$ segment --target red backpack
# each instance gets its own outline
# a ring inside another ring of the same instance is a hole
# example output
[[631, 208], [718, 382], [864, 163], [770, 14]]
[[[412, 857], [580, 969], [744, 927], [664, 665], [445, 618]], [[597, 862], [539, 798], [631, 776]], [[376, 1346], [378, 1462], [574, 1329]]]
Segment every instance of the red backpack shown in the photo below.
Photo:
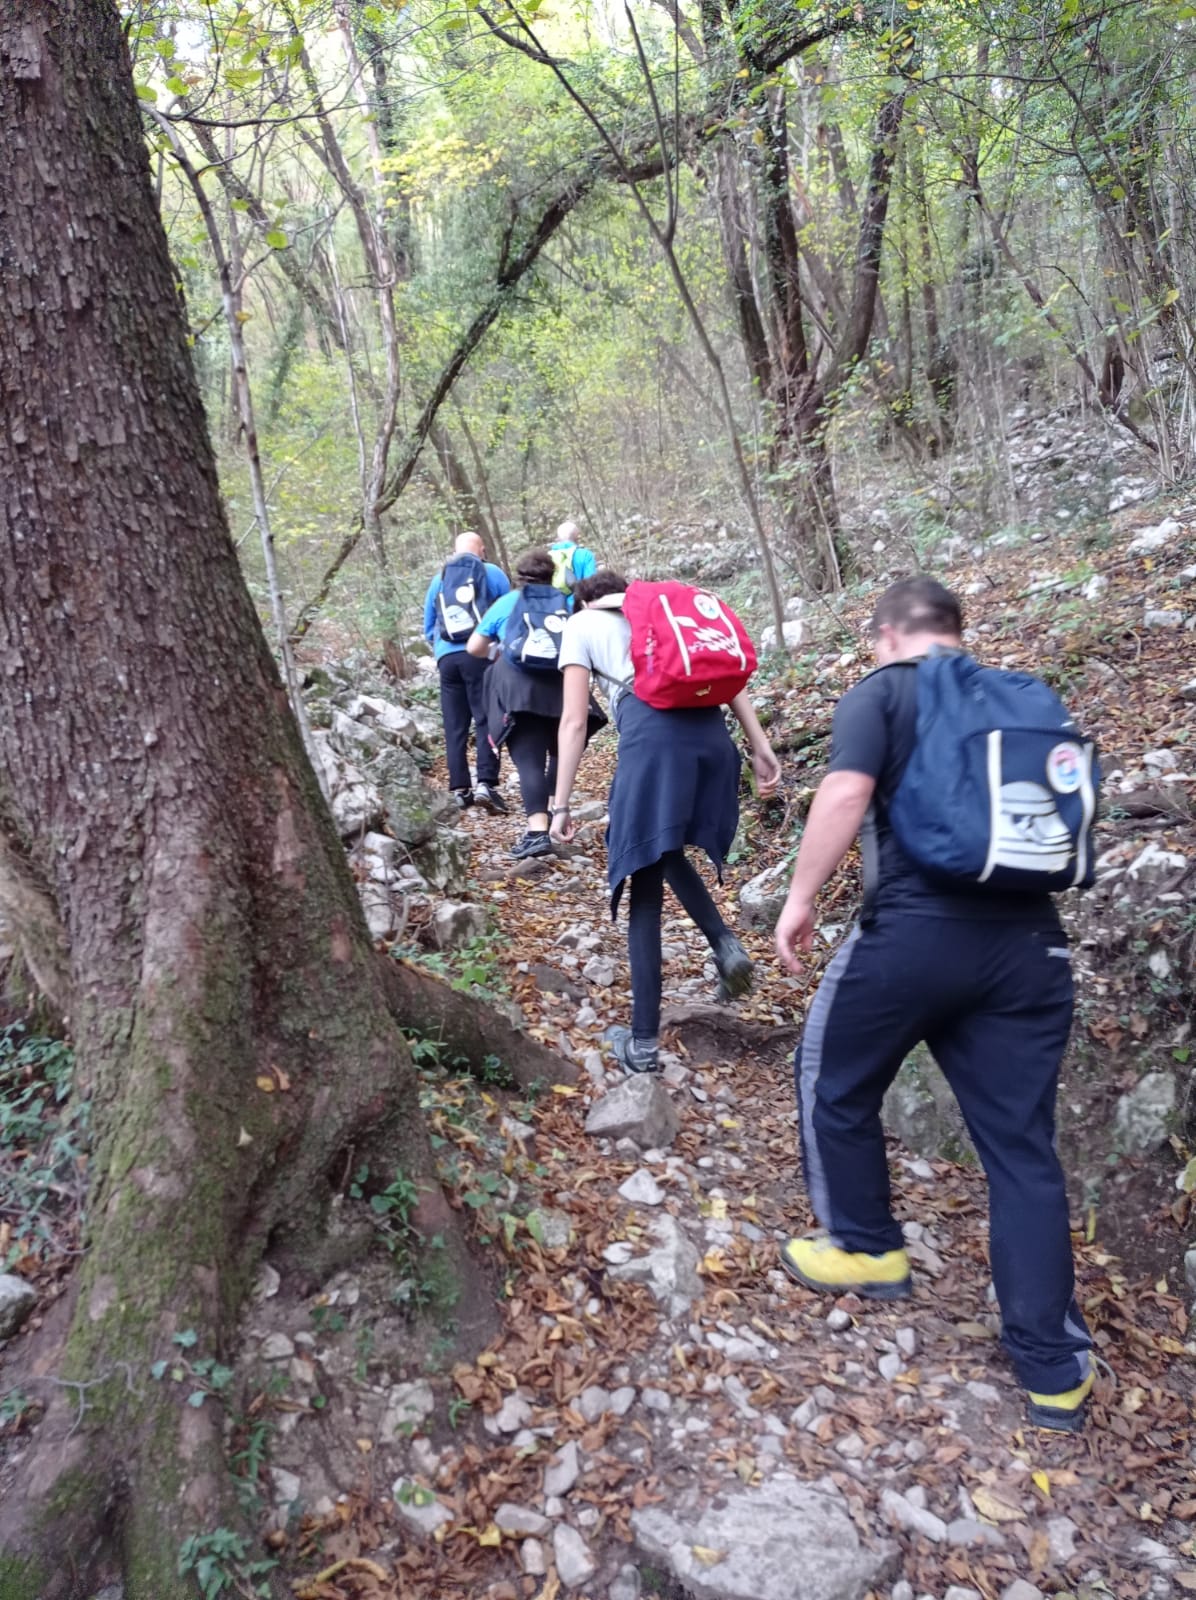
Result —
[[630, 626], [635, 695], [657, 709], [695, 708], [727, 704], [745, 688], [758, 663], [753, 643], [735, 613], [712, 593], [679, 582], [633, 582], [628, 586], [621, 608]]

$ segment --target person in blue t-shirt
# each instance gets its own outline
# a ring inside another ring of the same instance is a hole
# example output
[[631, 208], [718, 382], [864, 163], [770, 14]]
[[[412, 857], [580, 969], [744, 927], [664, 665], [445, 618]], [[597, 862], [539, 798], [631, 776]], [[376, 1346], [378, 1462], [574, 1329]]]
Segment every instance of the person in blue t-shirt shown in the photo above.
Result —
[[[423, 630], [426, 641], [432, 646], [438, 671], [450, 787], [462, 809], [477, 803], [492, 813], [506, 813], [508, 808], [498, 790], [500, 756], [489, 740], [486, 717], [484, 684], [489, 662], [470, 656], [465, 647], [474, 626], [491, 603], [511, 590], [509, 578], [498, 566], [484, 560], [485, 546], [479, 535], [467, 531], [456, 538], [453, 554], [429, 584], [425, 600]], [[477, 780], [476, 787], [471, 783], [468, 749], [471, 722], [475, 731]], [[444, 576], [451, 571], [453, 594], [445, 594]]]
[[[549, 812], [556, 778], [558, 725], [562, 709], [562, 680], [551, 645], [558, 640], [573, 602], [553, 585], [553, 561], [542, 547], [519, 556], [515, 571], [516, 588], [492, 604], [481, 619], [466, 648], [477, 658], [498, 655], [487, 678], [487, 721], [491, 741], [497, 748], [505, 744], [518, 772], [527, 829], [511, 850], [516, 859], [550, 855]], [[539, 643], [532, 666], [521, 664], [518, 651], [520, 639], [528, 647], [534, 637]], [[591, 703], [587, 739], [606, 721], [595, 704]], [[531, 634], [525, 611], [544, 621]]]
[[549, 553], [553, 563], [552, 585], [566, 593], [571, 593], [575, 584], [585, 578], [592, 576], [597, 571], [597, 561], [594, 552], [580, 543], [582, 531], [576, 521], [566, 520], [557, 528], [554, 542], [549, 547]]

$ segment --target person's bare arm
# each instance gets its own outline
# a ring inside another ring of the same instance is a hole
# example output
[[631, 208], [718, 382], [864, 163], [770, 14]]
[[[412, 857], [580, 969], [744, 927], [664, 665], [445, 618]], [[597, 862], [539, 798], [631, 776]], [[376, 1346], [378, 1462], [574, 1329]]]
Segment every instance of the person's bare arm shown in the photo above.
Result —
[[467, 641], [465, 646], [466, 652], [475, 657], [485, 659], [489, 656], [491, 647], [494, 642], [489, 636], [479, 631], [475, 630]]
[[798, 949], [810, 950], [814, 931], [814, 900], [840, 863], [858, 834], [875, 790], [875, 779], [860, 772], [838, 771], [829, 774], [820, 785], [810, 809], [785, 907], [777, 924], [775, 940], [779, 962], [791, 972], [799, 972]]
[[568, 665], [563, 670], [563, 708], [558, 730], [558, 769], [554, 812], [551, 828], [552, 837], [568, 841], [573, 836], [574, 828], [567, 807], [585, 745], [588, 722], [590, 672], [584, 665]]
[[747, 691], [743, 690], [730, 703], [730, 707], [748, 739], [750, 757], [759, 797], [763, 799], [770, 797], [777, 790], [781, 775], [780, 765], [749, 698]]

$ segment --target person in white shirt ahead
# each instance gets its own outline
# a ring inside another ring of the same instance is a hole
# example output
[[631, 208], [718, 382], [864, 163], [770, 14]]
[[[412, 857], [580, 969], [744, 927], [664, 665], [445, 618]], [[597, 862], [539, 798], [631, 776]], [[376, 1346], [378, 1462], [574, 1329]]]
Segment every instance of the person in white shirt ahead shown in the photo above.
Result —
[[[627, 580], [605, 569], [574, 587], [575, 612], [564, 628], [559, 658], [564, 680], [563, 709], [558, 740], [558, 769], [551, 835], [565, 841], [573, 836], [569, 799], [585, 743], [591, 675], [606, 696], [619, 734], [618, 763], [609, 798], [608, 875], [614, 916], [625, 882], [629, 882], [629, 949], [633, 1001], [631, 1026], [612, 1027], [606, 1035], [626, 1071], [657, 1071], [661, 989], [661, 926], [663, 891], [666, 882], [711, 945], [724, 999], [747, 992], [753, 967], [740, 942], [730, 931], [701, 878], [684, 853], [688, 844], [704, 849], [720, 872], [738, 825], [740, 758], [721, 708], [657, 710], [634, 696], [630, 627], [620, 609]], [[760, 797], [771, 796], [780, 781], [780, 767], [744, 690], [729, 707], [745, 732]]]

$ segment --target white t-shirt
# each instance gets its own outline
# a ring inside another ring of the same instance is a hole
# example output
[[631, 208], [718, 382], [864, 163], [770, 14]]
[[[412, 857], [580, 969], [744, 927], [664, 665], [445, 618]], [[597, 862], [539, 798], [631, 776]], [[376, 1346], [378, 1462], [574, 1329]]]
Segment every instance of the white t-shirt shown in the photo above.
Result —
[[615, 686], [630, 683], [634, 674], [631, 656], [631, 628], [622, 613], [617, 611], [582, 609], [569, 618], [563, 631], [559, 655], [559, 667], [584, 666], [594, 675], [596, 687], [602, 691], [612, 709], [622, 691]]

